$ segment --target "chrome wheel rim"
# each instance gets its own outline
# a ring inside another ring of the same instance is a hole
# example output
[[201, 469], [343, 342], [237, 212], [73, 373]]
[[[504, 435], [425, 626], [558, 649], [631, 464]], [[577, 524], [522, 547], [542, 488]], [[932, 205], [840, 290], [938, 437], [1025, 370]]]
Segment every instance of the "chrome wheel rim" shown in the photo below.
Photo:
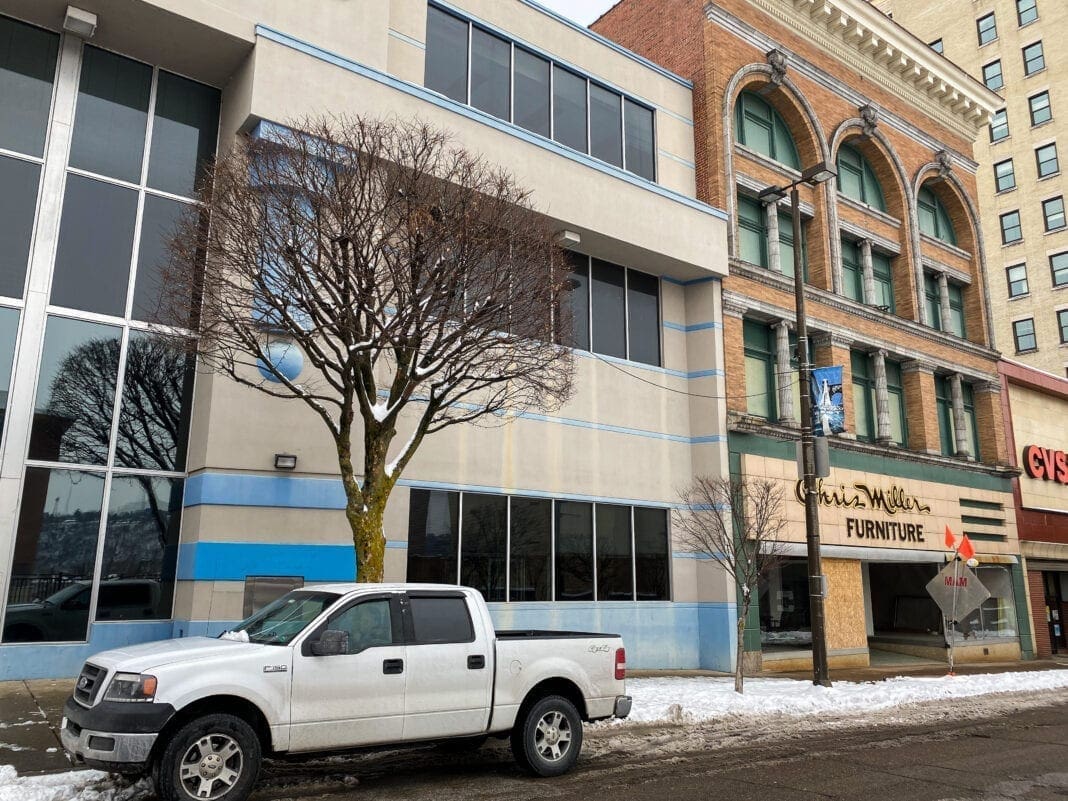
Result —
[[180, 766], [180, 781], [191, 799], [221, 799], [230, 792], [241, 777], [243, 766], [243, 753], [238, 743], [228, 735], [215, 733], [201, 737], [187, 749]]
[[536, 726], [534, 741], [535, 749], [542, 758], [549, 762], [557, 762], [564, 758], [569, 752], [572, 744], [572, 731], [570, 722], [564, 714], [554, 710], [547, 713], [540, 718]]

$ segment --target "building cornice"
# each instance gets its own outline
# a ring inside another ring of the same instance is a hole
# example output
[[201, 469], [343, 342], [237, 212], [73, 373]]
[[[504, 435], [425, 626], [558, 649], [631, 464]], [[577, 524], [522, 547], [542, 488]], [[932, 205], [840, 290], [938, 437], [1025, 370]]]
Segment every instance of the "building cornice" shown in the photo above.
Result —
[[[972, 142], [1004, 100], [925, 45], [862, 0], [750, 0], [757, 7], [878, 85], [900, 96], [905, 101]], [[771, 36], [711, 2], [705, 6], [705, 17], [764, 52], [775, 48], [788, 55], [789, 69], [818, 83], [859, 108], [872, 103], [871, 99], [834, 75], [789, 50]], [[947, 144], [885, 107], [880, 107], [880, 122], [899, 131], [934, 151], [945, 149]], [[953, 150], [953, 156], [973, 174], [978, 166], [970, 155]]]

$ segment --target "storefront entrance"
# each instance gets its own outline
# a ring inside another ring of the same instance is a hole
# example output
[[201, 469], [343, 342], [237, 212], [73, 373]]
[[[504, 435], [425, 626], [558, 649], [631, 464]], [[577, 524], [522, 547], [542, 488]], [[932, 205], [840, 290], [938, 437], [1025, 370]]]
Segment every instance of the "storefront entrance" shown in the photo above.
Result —
[[1068, 653], [1068, 639], [1065, 628], [1065, 616], [1068, 611], [1065, 601], [1067, 595], [1066, 588], [1068, 584], [1068, 573], [1060, 572], [1043, 572], [1043, 582], [1045, 598], [1046, 618], [1049, 629], [1051, 648], [1053, 654], [1061, 654]]

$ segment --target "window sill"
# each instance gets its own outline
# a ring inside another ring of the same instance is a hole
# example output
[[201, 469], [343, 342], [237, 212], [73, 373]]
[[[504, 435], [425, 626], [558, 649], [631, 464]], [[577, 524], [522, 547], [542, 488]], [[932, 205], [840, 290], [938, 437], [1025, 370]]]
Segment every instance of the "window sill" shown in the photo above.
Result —
[[1031, 293], [1029, 292], [1016, 295], [1008, 295], [1008, 301], [1011, 302], [1018, 301], [1028, 299], [1031, 297]]
[[1004, 248], [1015, 247], [1023, 244], [1024, 240], [1023, 238], [1009, 242], [1004, 242], [1003, 240], [1002, 247]]
[[1025, 73], [1024, 78], [1029, 78], [1046, 72], [1047, 67], [1043, 67], [1030, 73]]
[[1047, 236], [1051, 234], [1056, 234], [1061, 233], [1068, 230], [1068, 225], [1063, 225], [1056, 228], [1048, 229], [1044, 232], [1044, 236]]
[[1039, 347], [1036, 347], [1023, 350], [1015, 350], [1016, 355], [1030, 355], [1039, 352]]
[[995, 193], [996, 196], [1002, 196], [1010, 194], [1016, 191], [1018, 187], [1015, 184], [1011, 187], [997, 190]]
[[998, 139], [991, 140], [989, 143], [991, 146], [998, 145], [1008, 142], [1012, 139], [1012, 135], [1010, 133], [1009, 135], [1002, 137]]
[[1041, 20], [1041, 17], [1036, 17], [1035, 19], [1023, 24], [1018, 24], [1018, 31], [1023, 29], [1031, 26], [1035, 24]]
[[1044, 176], [1039, 176], [1037, 180], [1040, 182], [1061, 176], [1061, 172], [1059, 170]]
[[1032, 123], [1031, 130], [1035, 130], [1052, 124], [1053, 120], [1052, 118], [1042, 122], [1036, 123]]

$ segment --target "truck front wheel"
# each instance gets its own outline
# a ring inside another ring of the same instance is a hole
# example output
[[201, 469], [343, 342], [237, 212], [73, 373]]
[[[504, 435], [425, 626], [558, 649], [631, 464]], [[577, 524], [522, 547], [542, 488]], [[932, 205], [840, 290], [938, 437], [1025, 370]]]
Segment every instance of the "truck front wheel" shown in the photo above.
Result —
[[561, 696], [549, 696], [542, 699], [529, 708], [512, 733], [511, 742], [513, 754], [518, 764], [525, 770], [537, 776], [548, 777], [563, 775], [574, 766], [581, 749], [583, 733], [581, 719], [574, 705], [567, 699]]
[[244, 801], [250, 793], [257, 779], [261, 761], [261, 746], [255, 731], [245, 720], [230, 714], [213, 714], [193, 719], [176, 730], [166, 742], [153, 770], [157, 793], [161, 801]]

